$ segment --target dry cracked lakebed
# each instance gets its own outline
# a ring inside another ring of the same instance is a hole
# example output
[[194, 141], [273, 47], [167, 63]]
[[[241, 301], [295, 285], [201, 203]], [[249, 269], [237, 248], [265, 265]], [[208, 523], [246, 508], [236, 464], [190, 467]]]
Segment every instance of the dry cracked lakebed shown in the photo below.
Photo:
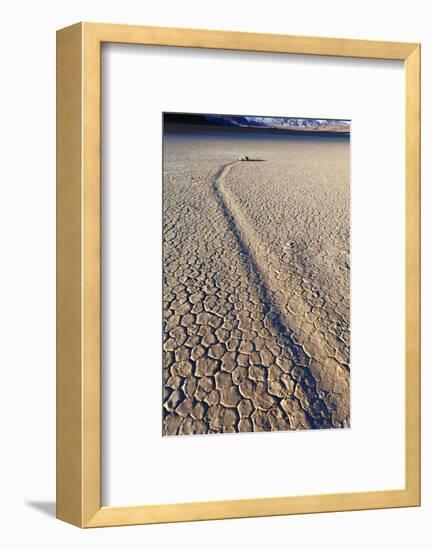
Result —
[[[168, 132], [165, 136], [163, 196], [164, 200], [163, 255], [163, 435], [176, 435], [335, 428], [349, 427], [350, 400], [349, 313], [350, 300], [349, 219], [349, 145], [347, 140], [317, 138], [249, 139], [219, 135], [215, 139]], [[244, 153], [260, 162], [242, 162], [234, 160]]]

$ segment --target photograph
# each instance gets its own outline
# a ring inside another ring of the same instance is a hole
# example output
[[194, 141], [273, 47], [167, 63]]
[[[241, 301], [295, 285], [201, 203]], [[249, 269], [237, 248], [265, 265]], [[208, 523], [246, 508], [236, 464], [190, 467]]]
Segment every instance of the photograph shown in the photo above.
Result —
[[163, 113], [163, 436], [180, 435], [349, 428], [350, 421], [350, 120], [213, 114]]

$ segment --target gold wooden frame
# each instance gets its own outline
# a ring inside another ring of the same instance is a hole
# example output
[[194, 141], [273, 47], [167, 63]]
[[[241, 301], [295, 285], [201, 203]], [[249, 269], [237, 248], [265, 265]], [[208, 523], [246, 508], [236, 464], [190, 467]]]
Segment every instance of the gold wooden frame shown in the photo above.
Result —
[[[420, 44], [306, 37], [87, 23], [79, 23], [57, 32], [57, 404], [57, 517], [80, 527], [94, 527], [184, 521], [414, 506], [420, 505]], [[405, 443], [406, 487], [402, 490], [172, 504], [129, 507], [101, 507], [100, 324], [101, 320], [100, 277], [101, 232], [100, 227], [100, 106], [101, 84], [100, 69], [101, 45], [106, 42], [186, 47], [399, 60], [404, 60], [406, 88], [406, 423]]]

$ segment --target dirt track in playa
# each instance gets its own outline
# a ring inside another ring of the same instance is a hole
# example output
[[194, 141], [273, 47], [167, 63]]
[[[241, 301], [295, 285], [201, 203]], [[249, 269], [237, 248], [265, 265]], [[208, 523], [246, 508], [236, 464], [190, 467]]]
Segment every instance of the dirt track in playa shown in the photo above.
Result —
[[[163, 250], [164, 256], [163, 435], [335, 428], [349, 427], [350, 397], [349, 338], [349, 222], [349, 143], [346, 138], [244, 135], [182, 131], [166, 132], [164, 144], [164, 211]], [[242, 162], [235, 160], [241, 155], [248, 155], [252, 161]]]

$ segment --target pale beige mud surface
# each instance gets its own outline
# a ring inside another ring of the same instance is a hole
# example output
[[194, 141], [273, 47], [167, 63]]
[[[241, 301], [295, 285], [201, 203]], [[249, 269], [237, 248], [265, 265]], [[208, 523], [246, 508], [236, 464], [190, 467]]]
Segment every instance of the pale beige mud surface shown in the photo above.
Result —
[[[163, 435], [335, 428], [348, 427], [350, 407], [349, 328], [349, 217], [349, 140], [344, 138], [233, 136], [222, 133], [212, 137], [201, 132], [194, 134], [166, 133], [164, 144], [164, 230]], [[253, 162], [237, 162], [239, 155], [247, 155]]]

